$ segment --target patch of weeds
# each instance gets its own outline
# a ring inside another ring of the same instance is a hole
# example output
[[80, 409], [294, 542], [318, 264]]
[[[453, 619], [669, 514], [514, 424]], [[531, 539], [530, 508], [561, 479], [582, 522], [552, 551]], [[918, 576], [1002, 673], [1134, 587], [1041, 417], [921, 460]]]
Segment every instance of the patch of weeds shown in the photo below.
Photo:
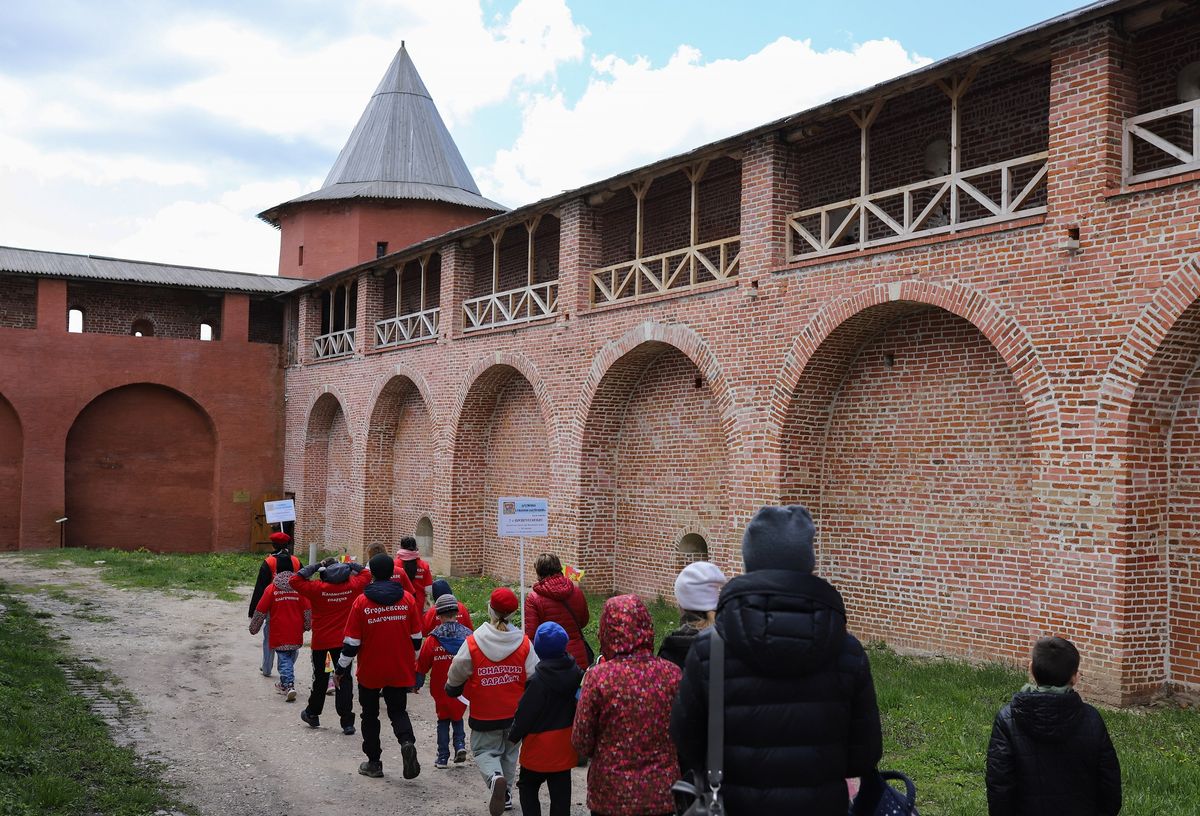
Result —
[[163, 781], [160, 766], [140, 759], [132, 750], [114, 745], [103, 722], [91, 712], [88, 701], [73, 691], [58, 663], [69, 664], [76, 675], [103, 682], [105, 688], [117, 689], [110, 676], [68, 657], [44, 623], [32, 614], [26, 604], [0, 588], [0, 598], [9, 610], [0, 619], [0, 816], [78, 816], [82, 814], [104, 814], [108, 816], [137, 816], [180, 807]]

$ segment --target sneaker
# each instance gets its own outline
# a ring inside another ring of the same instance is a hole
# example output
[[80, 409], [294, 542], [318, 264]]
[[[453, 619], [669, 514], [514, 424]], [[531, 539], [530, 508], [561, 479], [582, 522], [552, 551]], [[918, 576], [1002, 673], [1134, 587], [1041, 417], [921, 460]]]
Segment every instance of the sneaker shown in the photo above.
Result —
[[401, 745], [401, 751], [403, 766], [403, 777], [406, 779], [413, 779], [420, 775], [420, 767], [414, 742], [406, 742]]
[[320, 727], [319, 716], [317, 715], [310, 714], [306, 707], [300, 714], [300, 719], [310, 727], [314, 729]]
[[460, 748], [456, 750], [454, 758], [454, 764], [460, 764], [465, 763], [467, 759], [467, 752], [464, 748]]
[[344, 735], [354, 735], [356, 732], [355, 726], [353, 724], [343, 725], [342, 730]]
[[442, 758], [438, 757], [440, 758], [435, 759], [434, 766], [435, 770], [445, 770], [449, 768], [448, 758]]
[[384, 775], [381, 761], [372, 762], [367, 761], [360, 764], [359, 769], [359, 774], [373, 778], [382, 778]]
[[274, 685], [275, 690], [282, 695], [286, 695], [286, 687], [280, 682], [276, 682]]
[[511, 791], [506, 789], [504, 800], [504, 811], [509, 811], [513, 810], [513, 805], [511, 797]]
[[505, 808], [505, 802], [507, 795], [507, 784], [505, 779], [502, 774], [498, 772], [494, 774], [489, 783], [490, 795], [488, 804], [489, 812], [489, 816], [501, 816]]
[[297, 694], [293, 686], [287, 686], [284, 691], [286, 699], [286, 702], [290, 703], [295, 701], [297, 697]]

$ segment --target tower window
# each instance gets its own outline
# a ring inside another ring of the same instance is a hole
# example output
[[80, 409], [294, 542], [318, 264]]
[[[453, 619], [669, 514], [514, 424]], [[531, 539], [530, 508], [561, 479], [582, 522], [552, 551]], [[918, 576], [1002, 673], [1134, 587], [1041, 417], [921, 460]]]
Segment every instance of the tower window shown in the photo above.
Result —
[[151, 321], [144, 319], [135, 320], [131, 327], [131, 335], [137, 337], [150, 337], [154, 336], [154, 326]]
[[205, 323], [200, 324], [199, 336], [201, 341], [211, 341], [213, 337], [212, 325]]
[[73, 333], [83, 333], [83, 310], [76, 308], [68, 310], [68, 332]]
[[385, 242], [377, 242], [376, 247], [376, 259], [384, 257], [387, 253], [388, 249], [388, 242], [384, 241]]
[[298, 266], [304, 266], [304, 246], [299, 244], [298, 249]]

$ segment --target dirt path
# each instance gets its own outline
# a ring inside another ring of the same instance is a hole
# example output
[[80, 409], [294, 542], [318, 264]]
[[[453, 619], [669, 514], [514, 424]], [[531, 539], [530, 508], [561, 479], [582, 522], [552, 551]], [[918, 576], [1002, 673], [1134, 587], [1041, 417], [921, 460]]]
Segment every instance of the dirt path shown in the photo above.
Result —
[[[475, 816], [487, 813], [483, 781], [472, 763], [444, 771], [433, 770], [436, 722], [432, 699], [426, 691], [410, 699], [410, 709], [423, 772], [413, 781], [402, 779], [399, 749], [384, 718], [382, 733], [385, 779], [368, 779], [356, 773], [363, 756], [359, 737], [342, 735], [328, 698], [323, 728], [312, 730], [298, 719], [310, 682], [308, 649], [303, 650], [296, 664], [300, 701], [287, 705], [260, 673], [261, 639], [248, 635], [245, 604], [220, 601], [207, 596], [181, 597], [152, 591], [116, 589], [79, 570], [53, 573], [30, 568], [19, 556], [0, 556], [5, 582], [35, 590], [24, 597], [33, 608], [54, 614], [48, 622], [68, 638], [74, 653], [115, 674], [137, 701], [139, 710], [117, 726], [115, 738], [168, 763], [168, 779], [181, 785], [181, 796], [205, 816], [308, 816], [323, 813], [365, 814], [398, 812]], [[584, 814], [585, 771], [575, 770], [572, 815]], [[548, 807], [543, 789], [543, 812]]]

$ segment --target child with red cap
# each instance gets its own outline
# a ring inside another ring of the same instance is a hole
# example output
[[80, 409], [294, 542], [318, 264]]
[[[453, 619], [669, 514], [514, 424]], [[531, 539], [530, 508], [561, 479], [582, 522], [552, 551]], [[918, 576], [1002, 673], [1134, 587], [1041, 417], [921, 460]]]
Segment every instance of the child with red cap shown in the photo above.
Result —
[[509, 731], [527, 681], [539, 661], [531, 643], [521, 629], [512, 625], [509, 620], [519, 607], [518, 599], [511, 589], [500, 587], [492, 592], [488, 605], [489, 620], [468, 637], [453, 659], [447, 675], [446, 694], [451, 697], [466, 696], [470, 706], [471, 749], [477, 765], [489, 789], [489, 815], [495, 816], [512, 807], [509, 787], [515, 778], [519, 746], [508, 741]]
[[[260, 600], [279, 572], [298, 572], [302, 566], [300, 560], [292, 555], [291, 536], [284, 532], [278, 531], [268, 536], [275, 551], [261, 563], [256, 583], [249, 604], [248, 617], [254, 618]], [[269, 617], [262, 624], [263, 642], [261, 672], [263, 676], [270, 678], [275, 661], [275, 653], [270, 644], [270, 624]]]

